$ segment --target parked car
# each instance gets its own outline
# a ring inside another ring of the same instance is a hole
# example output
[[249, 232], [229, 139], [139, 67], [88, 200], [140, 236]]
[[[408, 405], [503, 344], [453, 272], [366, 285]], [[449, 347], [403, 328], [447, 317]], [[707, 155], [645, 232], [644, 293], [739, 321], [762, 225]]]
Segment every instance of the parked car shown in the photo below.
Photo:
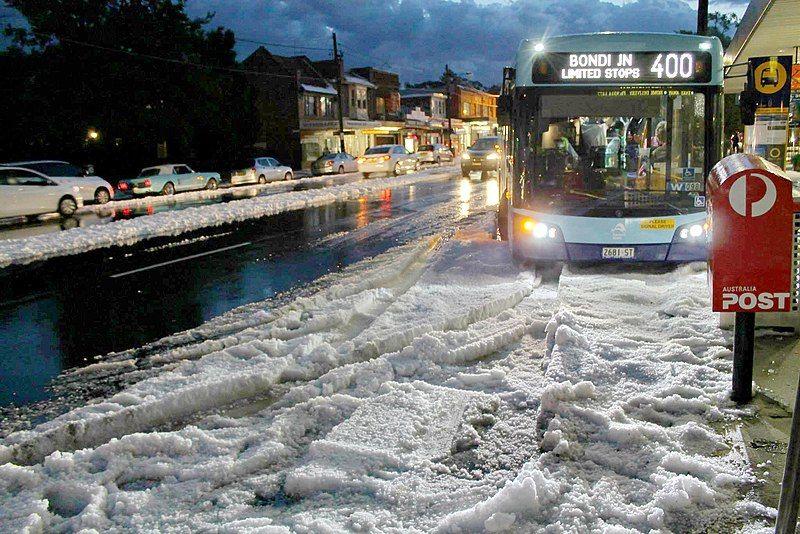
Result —
[[60, 184], [41, 173], [23, 167], [0, 167], [0, 217], [6, 217], [29, 216], [57, 212], [64, 216], [71, 216], [83, 203], [79, 186]]
[[80, 194], [84, 203], [95, 202], [99, 204], [105, 204], [114, 197], [114, 190], [110, 183], [98, 176], [93, 175], [93, 169], [87, 170], [64, 161], [54, 160], [35, 160], [1, 164], [1, 165], [25, 168], [41, 173], [57, 183], [68, 186], [79, 186]]
[[254, 157], [240, 160], [235, 166], [235, 168], [231, 173], [231, 185], [254, 184], [264, 184], [271, 181], [286, 180], [291, 180], [293, 177], [293, 172], [291, 168], [280, 164], [275, 158], [269, 157]]
[[150, 193], [155, 193], [165, 195], [171, 195], [176, 192], [205, 189], [213, 190], [217, 188], [221, 180], [219, 173], [202, 173], [196, 172], [186, 165], [180, 164], [168, 164], [144, 168], [136, 178], [118, 181], [118, 190], [135, 195], [144, 195]]
[[468, 177], [470, 172], [478, 170], [482, 172], [482, 176], [489, 171], [499, 171], [502, 154], [501, 153], [501, 139], [497, 136], [478, 138], [474, 144], [461, 154], [461, 166], [462, 176]]
[[367, 149], [364, 156], [358, 158], [358, 170], [367, 178], [373, 173], [377, 172], [398, 175], [402, 173], [418, 170], [420, 165], [418, 157], [410, 152], [402, 145], [389, 144], [387, 145], [380, 145]]
[[441, 164], [442, 161], [451, 161], [454, 159], [452, 153], [449, 148], [441, 144], [428, 144], [419, 146], [416, 153], [419, 158], [420, 164], [424, 163]]
[[313, 175], [319, 175], [336, 173], [341, 174], [347, 172], [358, 172], [358, 163], [355, 157], [345, 152], [337, 152], [339, 153], [326, 154], [321, 156], [312, 163], [311, 170]]

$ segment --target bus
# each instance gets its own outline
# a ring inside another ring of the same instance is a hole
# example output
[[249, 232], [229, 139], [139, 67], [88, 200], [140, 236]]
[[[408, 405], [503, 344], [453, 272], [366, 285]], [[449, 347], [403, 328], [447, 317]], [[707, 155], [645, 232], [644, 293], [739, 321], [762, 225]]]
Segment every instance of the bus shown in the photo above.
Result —
[[599, 33], [548, 37], [539, 41], [525, 40], [520, 45], [514, 66], [504, 68], [502, 93], [498, 101], [498, 121], [504, 140], [504, 162], [499, 181], [498, 225], [501, 239], [509, 239], [516, 260], [581, 262], [602, 261], [677, 262], [707, 259], [706, 190], [705, 177], [722, 152], [722, 45], [716, 37], [676, 34], [630, 33]]

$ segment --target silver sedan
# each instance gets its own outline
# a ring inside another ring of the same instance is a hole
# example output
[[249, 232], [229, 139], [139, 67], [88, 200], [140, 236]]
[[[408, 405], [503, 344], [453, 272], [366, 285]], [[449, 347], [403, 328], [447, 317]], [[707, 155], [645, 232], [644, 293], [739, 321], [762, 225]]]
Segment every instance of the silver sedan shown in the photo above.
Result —
[[358, 167], [357, 160], [351, 155], [345, 152], [329, 154], [322, 155], [312, 163], [311, 170], [313, 175], [334, 174], [339, 174], [353, 172], [358, 172]]
[[271, 157], [260, 157], [256, 158], [250, 158], [240, 161], [231, 173], [231, 185], [251, 184], [255, 183], [262, 184], [273, 181], [286, 180], [291, 180], [294, 176], [291, 168], [280, 164], [277, 160]]
[[358, 158], [358, 169], [367, 179], [371, 173], [382, 173], [398, 175], [402, 173], [406, 173], [418, 170], [421, 165], [417, 156], [409, 152], [406, 148], [401, 145], [379, 145], [374, 147], [369, 148], [362, 157]]

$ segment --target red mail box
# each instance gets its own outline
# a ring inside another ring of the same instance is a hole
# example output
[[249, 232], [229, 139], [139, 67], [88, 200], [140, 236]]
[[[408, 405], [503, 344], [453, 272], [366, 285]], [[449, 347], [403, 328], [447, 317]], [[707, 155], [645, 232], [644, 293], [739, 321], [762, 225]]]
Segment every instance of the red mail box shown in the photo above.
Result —
[[792, 268], [794, 241], [794, 204], [792, 196], [792, 182], [781, 169], [762, 158], [748, 154], [734, 154], [723, 159], [712, 169], [707, 182], [707, 206], [710, 228], [709, 275], [712, 294], [712, 307], [714, 311], [737, 312], [769, 312], [790, 311], [792, 307]]

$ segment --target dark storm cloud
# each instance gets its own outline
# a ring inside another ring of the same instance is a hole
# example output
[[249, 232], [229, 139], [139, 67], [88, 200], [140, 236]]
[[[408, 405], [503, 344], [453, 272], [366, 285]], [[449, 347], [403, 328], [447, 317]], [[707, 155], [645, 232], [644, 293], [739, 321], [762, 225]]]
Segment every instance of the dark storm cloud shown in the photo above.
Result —
[[[342, 45], [348, 67], [370, 65], [392, 69], [400, 74], [402, 80], [412, 82], [439, 77], [446, 62], [457, 72], [472, 72], [475, 78], [489, 84], [498, 83], [503, 65], [510, 62], [521, 39], [539, 37], [546, 34], [626, 30], [671, 32], [694, 27], [697, 13], [682, 0], [637, 0], [618, 5], [600, 0], [519, 0], [496, 3], [467, 1], [409, 0], [235, 0], [190, 0], [187, 8], [196, 16], [211, 10], [217, 14], [213, 23], [232, 28], [238, 36], [272, 42], [300, 44], [315, 47], [330, 47], [330, 31], [335, 30]], [[326, 52], [269, 47], [272, 52], [287, 54], [305, 53], [315, 59], [326, 57]], [[242, 56], [249, 54], [255, 46], [240, 42], [238, 49]]]

